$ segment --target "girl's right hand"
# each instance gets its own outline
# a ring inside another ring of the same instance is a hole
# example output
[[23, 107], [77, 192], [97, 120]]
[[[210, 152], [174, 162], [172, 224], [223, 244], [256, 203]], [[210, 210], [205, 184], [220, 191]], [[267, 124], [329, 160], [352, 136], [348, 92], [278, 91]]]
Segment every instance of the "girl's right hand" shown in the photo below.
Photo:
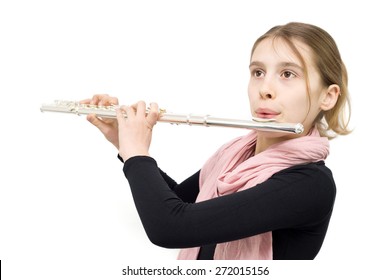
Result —
[[[95, 126], [102, 132], [106, 139], [110, 142], [119, 150], [118, 124], [118, 123], [116, 118], [102, 118], [98, 117], [94, 114], [87, 115], [87, 120]], [[97, 94], [92, 97], [92, 99], [86, 99], [79, 102], [85, 104], [103, 106], [118, 105], [118, 98], [110, 96], [106, 94]]]

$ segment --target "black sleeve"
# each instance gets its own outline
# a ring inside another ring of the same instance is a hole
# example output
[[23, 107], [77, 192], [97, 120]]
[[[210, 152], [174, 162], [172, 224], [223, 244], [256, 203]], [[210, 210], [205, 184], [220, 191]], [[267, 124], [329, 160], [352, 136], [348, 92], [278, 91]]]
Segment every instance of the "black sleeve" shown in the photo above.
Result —
[[147, 157], [133, 157], [126, 161], [123, 170], [129, 182], [137, 210], [147, 234], [152, 243], [166, 248], [183, 248], [199, 246], [206, 244], [226, 242], [278, 229], [299, 227], [316, 222], [326, 216], [331, 210], [333, 203], [334, 195], [329, 185], [329, 178], [321, 172], [315, 169], [307, 172], [305, 168], [279, 172], [263, 183], [247, 190], [197, 203], [185, 203], [169, 187], [160, 172], [154, 159]]
[[[195, 202], [196, 199], [199, 192], [199, 177], [200, 171], [197, 172], [191, 176], [181, 183], [179, 184], [165, 173], [165, 172], [160, 169], [159, 168], [160, 173], [164, 180], [167, 184], [183, 202]], [[119, 160], [123, 163], [123, 161], [122, 157], [118, 154], [117, 156]]]
[[164, 172], [160, 169], [159, 168], [160, 173], [164, 180], [168, 185], [183, 202], [189, 202], [193, 203], [196, 199], [199, 192], [199, 177], [200, 171], [197, 172], [182, 182], [182, 183], [178, 184], [170, 177]]

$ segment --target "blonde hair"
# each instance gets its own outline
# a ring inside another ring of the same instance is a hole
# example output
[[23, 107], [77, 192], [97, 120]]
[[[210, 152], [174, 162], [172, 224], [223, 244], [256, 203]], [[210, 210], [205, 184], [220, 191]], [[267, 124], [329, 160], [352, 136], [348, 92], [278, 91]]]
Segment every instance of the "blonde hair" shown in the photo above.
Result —
[[267, 38], [280, 38], [286, 42], [301, 61], [304, 67], [307, 84], [307, 90], [310, 102], [309, 82], [307, 78], [307, 68], [304, 59], [292, 41], [297, 40], [305, 44], [311, 49], [313, 56], [314, 64], [318, 71], [323, 82], [326, 87], [336, 83], [340, 88], [340, 94], [334, 107], [330, 110], [321, 112], [317, 118], [315, 123], [321, 135], [331, 139], [339, 135], [345, 135], [351, 132], [348, 127], [350, 119], [351, 108], [350, 97], [348, 89], [348, 76], [346, 68], [342, 60], [337, 46], [333, 38], [324, 30], [316, 26], [310, 24], [295, 22], [291, 22], [287, 24], [274, 27], [257, 39], [253, 46], [251, 53], [251, 58], [257, 46], [261, 41]]

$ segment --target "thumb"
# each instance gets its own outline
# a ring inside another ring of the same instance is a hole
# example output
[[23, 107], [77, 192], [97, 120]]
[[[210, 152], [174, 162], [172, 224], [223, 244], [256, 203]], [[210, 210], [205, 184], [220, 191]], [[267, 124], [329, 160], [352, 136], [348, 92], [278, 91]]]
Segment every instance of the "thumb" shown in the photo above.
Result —
[[102, 131], [107, 125], [106, 123], [105, 123], [97, 117], [96, 116], [95, 114], [90, 114], [88, 115], [87, 116], [87, 120], [92, 124], [98, 128], [98, 129]]

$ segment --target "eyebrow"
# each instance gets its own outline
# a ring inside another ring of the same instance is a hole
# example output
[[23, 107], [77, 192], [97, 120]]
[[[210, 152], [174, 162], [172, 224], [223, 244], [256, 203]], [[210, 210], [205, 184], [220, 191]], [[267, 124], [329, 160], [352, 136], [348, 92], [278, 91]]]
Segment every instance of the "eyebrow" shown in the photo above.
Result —
[[[290, 67], [297, 68], [302, 71], [303, 71], [303, 67], [293, 62], [283, 62], [278, 64], [279, 67]], [[252, 66], [264, 67], [264, 63], [263, 63], [259, 61], [252, 61], [249, 66], [249, 68], [254, 67]]]

